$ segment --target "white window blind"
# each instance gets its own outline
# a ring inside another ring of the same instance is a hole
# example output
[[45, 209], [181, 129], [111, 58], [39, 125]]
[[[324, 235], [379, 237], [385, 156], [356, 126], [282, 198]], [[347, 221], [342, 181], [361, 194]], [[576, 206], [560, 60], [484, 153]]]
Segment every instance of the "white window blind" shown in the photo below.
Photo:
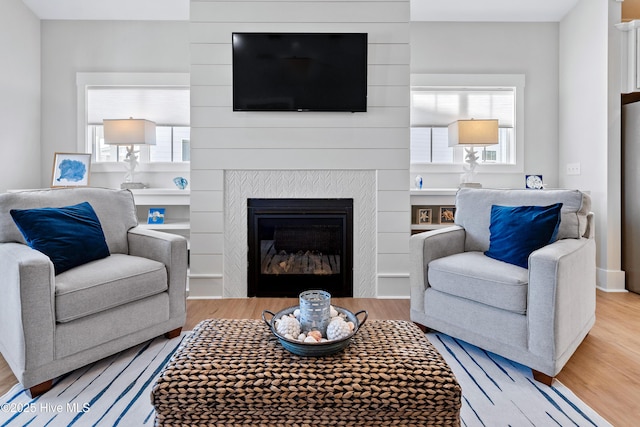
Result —
[[509, 128], [514, 126], [515, 106], [515, 88], [495, 89], [472, 89], [426, 88], [424, 89], [412, 89], [411, 96], [411, 126], [445, 127], [458, 119], [498, 119], [500, 128]]
[[98, 86], [87, 88], [88, 124], [101, 126], [103, 119], [120, 119], [133, 118], [150, 120], [155, 122], [157, 126], [190, 126], [190, 89], [181, 87], [124, 87]]
[[481, 149], [480, 164], [515, 164], [515, 146], [514, 129], [516, 110], [516, 88], [456, 87], [413, 87], [411, 91], [411, 164], [444, 164], [463, 163], [464, 153], [461, 148], [452, 148], [448, 146], [448, 125], [460, 119], [498, 119], [500, 129], [499, 136], [499, 144]]

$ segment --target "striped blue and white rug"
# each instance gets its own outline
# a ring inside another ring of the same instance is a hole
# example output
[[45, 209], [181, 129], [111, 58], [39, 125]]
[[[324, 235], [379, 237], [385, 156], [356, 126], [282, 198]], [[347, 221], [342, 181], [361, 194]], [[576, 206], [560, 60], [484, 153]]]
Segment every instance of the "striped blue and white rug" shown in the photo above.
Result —
[[153, 425], [155, 412], [150, 402], [151, 390], [161, 370], [165, 366], [185, 335], [172, 339], [158, 338], [75, 371], [58, 379], [50, 391], [33, 399], [29, 398], [20, 385], [16, 385], [0, 399], [0, 427], [12, 426], [48, 427], [71, 426], [83, 427], [94, 426], [119, 426], [123, 427]]
[[[158, 374], [182, 340], [184, 336], [171, 340], [159, 338], [73, 372], [59, 379], [51, 390], [38, 398], [30, 399], [18, 384], [0, 399], [0, 427], [17, 426], [41, 427], [76, 426], [152, 426], [154, 422], [154, 411], [150, 401], [151, 390]], [[593, 426], [602, 427], [610, 425], [557, 380], [552, 388], [533, 381], [530, 371], [524, 367], [460, 341], [441, 334], [427, 334], [429, 338], [451, 366], [463, 390], [462, 426]]]
[[549, 387], [533, 380], [531, 370], [524, 366], [478, 348], [463, 341], [438, 333], [428, 333], [427, 337], [443, 356], [450, 366], [462, 388], [463, 398], [461, 413], [461, 426], [484, 426], [488, 427], [507, 426], [578, 426], [606, 427], [611, 425], [557, 380]]

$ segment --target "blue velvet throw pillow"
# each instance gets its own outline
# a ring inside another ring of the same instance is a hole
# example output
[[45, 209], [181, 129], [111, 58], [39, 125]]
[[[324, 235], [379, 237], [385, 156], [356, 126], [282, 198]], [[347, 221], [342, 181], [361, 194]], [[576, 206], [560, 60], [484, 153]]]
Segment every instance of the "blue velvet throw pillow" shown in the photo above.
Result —
[[489, 250], [485, 252], [486, 256], [528, 269], [528, 257], [534, 251], [556, 241], [558, 230], [561, 220], [561, 214], [562, 202], [547, 206], [506, 206], [492, 205], [491, 211], [490, 234], [490, 245]]
[[43, 253], [48, 256], [54, 265], [56, 275], [82, 264], [109, 256], [110, 254], [100, 222], [92, 206], [87, 201], [76, 205], [58, 208], [14, 209], [10, 211], [11, 216], [30, 247]]

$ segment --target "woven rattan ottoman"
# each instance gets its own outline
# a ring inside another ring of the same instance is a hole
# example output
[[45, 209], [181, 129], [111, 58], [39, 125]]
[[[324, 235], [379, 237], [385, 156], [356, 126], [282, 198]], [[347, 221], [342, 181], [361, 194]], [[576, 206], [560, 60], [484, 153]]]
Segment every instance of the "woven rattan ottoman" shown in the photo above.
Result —
[[329, 356], [308, 358], [294, 355], [283, 348], [262, 320], [211, 319], [201, 322], [182, 343], [160, 375], [153, 389], [151, 399], [156, 411], [157, 426], [403, 426], [460, 426], [459, 415], [461, 403], [461, 389], [449, 367], [437, 351], [414, 324], [404, 321], [368, 320], [356, 334], [347, 349]]

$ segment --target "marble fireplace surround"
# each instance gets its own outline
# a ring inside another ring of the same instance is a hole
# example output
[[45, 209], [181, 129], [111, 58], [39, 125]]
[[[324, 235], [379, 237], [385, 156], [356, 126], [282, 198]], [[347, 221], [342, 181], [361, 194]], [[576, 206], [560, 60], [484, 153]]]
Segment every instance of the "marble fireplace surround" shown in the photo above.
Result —
[[248, 251], [247, 234], [247, 198], [352, 198], [354, 202], [353, 231], [353, 297], [376, 297], [376, 249], [377, 187], [376, 170], [226, 170], [224, 174], [224, 265], [223, 298], [242, 298], [247, 296], [247, 255]]

